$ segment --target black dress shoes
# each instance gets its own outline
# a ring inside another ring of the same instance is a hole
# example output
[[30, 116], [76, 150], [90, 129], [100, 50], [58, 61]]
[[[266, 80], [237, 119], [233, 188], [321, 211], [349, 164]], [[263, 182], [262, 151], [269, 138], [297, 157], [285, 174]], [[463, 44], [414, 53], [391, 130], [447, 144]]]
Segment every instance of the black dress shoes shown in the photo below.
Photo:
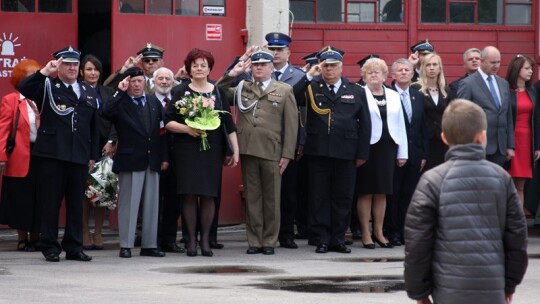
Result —
[[397, 246], [401, 246], [402, 244], [399, 238], [392, 238], [394, 239], [390, 239], [389, 242], [392, 246], [396, 247]]
[[253, 247], [249, 247], [246, 252], [246, 254], [255, 254], [262, 253], [262, 248]]
[[387, 248], [389, 249], [395, 247], [390, 243], [388, 242], [384, 243], [380, 241], [374, 236], [372, 236], [372, 239], [382, 248]]
[[296, 243], [295, 243], [293, 239], [284, 239], [279, 241], [280, 243], [280, 247], [292, 249], [297, 249], [298, 247]]
[[345, 239], [344, 242], [345, 245], [349, 245], [349, 246], [353, 244], [355, 242], [353, 240]]
[[262, 250], [262, 254], [267, 255], [274, 255], [275, 252], [273, 247], [263, 247]]
[[156, 248], [142, 248], [141, 247], [140, 256], [157, 257], [163, 257], [166, 255], [165, 252], [161, 251]]
[[172, 243], [168, 243], [161, 246], [161, 250], [165, 252], [182, 253], [186, 252], [185, 251], [185, 249], [178, 246], [175, 242], [170, 242]]
[[45, 260], [48, 262], [59, 262], [60, 260], [59, 255], [55, 253], [50, 253], [45, 255]]
[[224, 245], [220, 243], [214, 242], [210, 242], [210, 244], [209, 244], [211, 249], [223, 249], [224, 247]]
[[70, 260], [81, 261], [87, 262], [92, 260], [92, 257], [85, 254], [85, 253], [81, 251], [76, 253], [70, 254], [66, 253], [66, 260]]
[[351, 249], [349, 248], [344, 244], [337, 244], [339, 245], [335, 245], [328, 247], [328, 251], [342, 253], [351, 253]]
[[124, 258], [130, 258], [132, 257], [131, 250], [130, 248], [120, 248], [119, 257]]
[[318, 253], [327, 253], [328, 251], [328, 246], [325, 244], [321, 244], [317, 245], [315, 252]]

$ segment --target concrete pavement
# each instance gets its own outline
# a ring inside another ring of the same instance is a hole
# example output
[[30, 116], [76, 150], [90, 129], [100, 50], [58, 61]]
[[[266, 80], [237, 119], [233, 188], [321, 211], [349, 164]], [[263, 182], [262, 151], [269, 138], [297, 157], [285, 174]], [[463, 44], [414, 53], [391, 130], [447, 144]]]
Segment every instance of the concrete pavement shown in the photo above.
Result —
[[[140, 257], [136, 248], [131, 259], [118, 258], [118, 238], [115, 232], [108, 232], [105, 236], [105, 250], [85, 252], [93, 256], [93, 262], [66, 261], [62, 253], [60, 263], [47, 263], [39, 252], [29, 253], [15, 251], [17, 233], [13, 230], [0, 230], [0, 303], [82, 303], [86, 304], [121, 303], [252, 303], [296, 303], [413, 303], [402, 290], [403, 256], [403, 247], [369, 250], [361, 248], [358, 242], [352, 245], [352, 254], [329, 253], [316, 255], [312, 246], [308, 246], [306, 240], [298, 240], [299, 250], [276, 248], [276, 255], [270, 256], [244, 254], [247, 247], [244, 227], [240, 226], [220, 228], [219, 239], [226, 247], [221, 250], [214, 250], [214, 257], [188, 257], [184, 254], [169, 253], [163, 258]], [[538, 232], [531, 230], [529, 244], [529, 266], [524, 282], [518, 287], [513, 303], [519, 304], [538, 303], [540, 296], [540, 239]]]

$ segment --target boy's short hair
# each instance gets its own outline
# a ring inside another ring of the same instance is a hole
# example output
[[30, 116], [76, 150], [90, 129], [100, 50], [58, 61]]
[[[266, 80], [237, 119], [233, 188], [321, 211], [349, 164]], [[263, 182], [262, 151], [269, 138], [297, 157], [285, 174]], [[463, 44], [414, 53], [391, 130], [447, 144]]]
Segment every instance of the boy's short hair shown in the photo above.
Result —
[[442, 130], [449, 145], [451, 146], [461, 144], [473, 143], [476, 135], [481, 132], [487, 130], [487, 121], [486, 116], [482, 108], [476, 104], [468, 100], [462, 99], [456, 99], [451, 101], [445, 110], [442, 119]]

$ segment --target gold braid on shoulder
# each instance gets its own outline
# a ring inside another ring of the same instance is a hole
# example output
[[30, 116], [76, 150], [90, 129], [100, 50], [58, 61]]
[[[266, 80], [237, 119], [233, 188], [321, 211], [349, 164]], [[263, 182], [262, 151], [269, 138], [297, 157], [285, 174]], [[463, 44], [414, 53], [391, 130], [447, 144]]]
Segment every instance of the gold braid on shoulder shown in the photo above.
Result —
[[308, 86], [308, 91], [310, 100], [310, 104], [315, 113], [316, 113], [320, 115], [328, 115], [328, 134], [330, 134], [331, 120], [331, 109], [322, 109], [318, 107], [314, 99], [314, 98], [312, 90], [311, 85]]

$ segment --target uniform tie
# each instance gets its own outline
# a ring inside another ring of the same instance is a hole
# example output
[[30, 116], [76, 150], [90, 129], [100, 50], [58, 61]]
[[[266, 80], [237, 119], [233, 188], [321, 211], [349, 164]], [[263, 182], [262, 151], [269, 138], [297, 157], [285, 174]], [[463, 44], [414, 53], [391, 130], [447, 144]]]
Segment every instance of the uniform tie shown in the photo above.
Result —
[[68, 85], [68, 89], [78, 100], [78, 97], [74, 90], [72, 85]]
[[498, 109], [501, 107], [501, 103], [499, 99], [495, 88], [493, 82], [493, 76], [491, 75], [487, 77], [487, 80], [489, 85], [489, 89], [492, 96], [495, 102], [495, 104]]
[[335, 86], [336, 85], [333, 84], [329, 85], [329, 89], [331, 94], [331, 96], [335, 96], [336, 94], [335, 90]]
[[137, 103], [141, 108], [144, 107], [144, 96], [139, 96], [141, 97], [136, 97], [134, 98]]
[[38, 128], [39, 130], [40, 122], [40, 114], [35, 103], [31, 100], [30, 99], [26, 99], [28, 104], [34, 113], [35, 114], [35, 118], [36, 128]]
[[274, 71], [274, 78], [277, 80], [279, 80], [279, 76], [280, 77], [282, 73], [279, 71]]
[[166, 97], [163, 99], [164, 105], [165, 103], [164, 108], [166, 109], [168, 106], [170, 102], [170, 99], [167, 97]]
[[401, 101], [406, 114], [409, 122], [410, 124], [412, 117], [412, 110], [410, 101], [407, 97], [407, 91], [402, 91], [400, 95], [401, 95]]

